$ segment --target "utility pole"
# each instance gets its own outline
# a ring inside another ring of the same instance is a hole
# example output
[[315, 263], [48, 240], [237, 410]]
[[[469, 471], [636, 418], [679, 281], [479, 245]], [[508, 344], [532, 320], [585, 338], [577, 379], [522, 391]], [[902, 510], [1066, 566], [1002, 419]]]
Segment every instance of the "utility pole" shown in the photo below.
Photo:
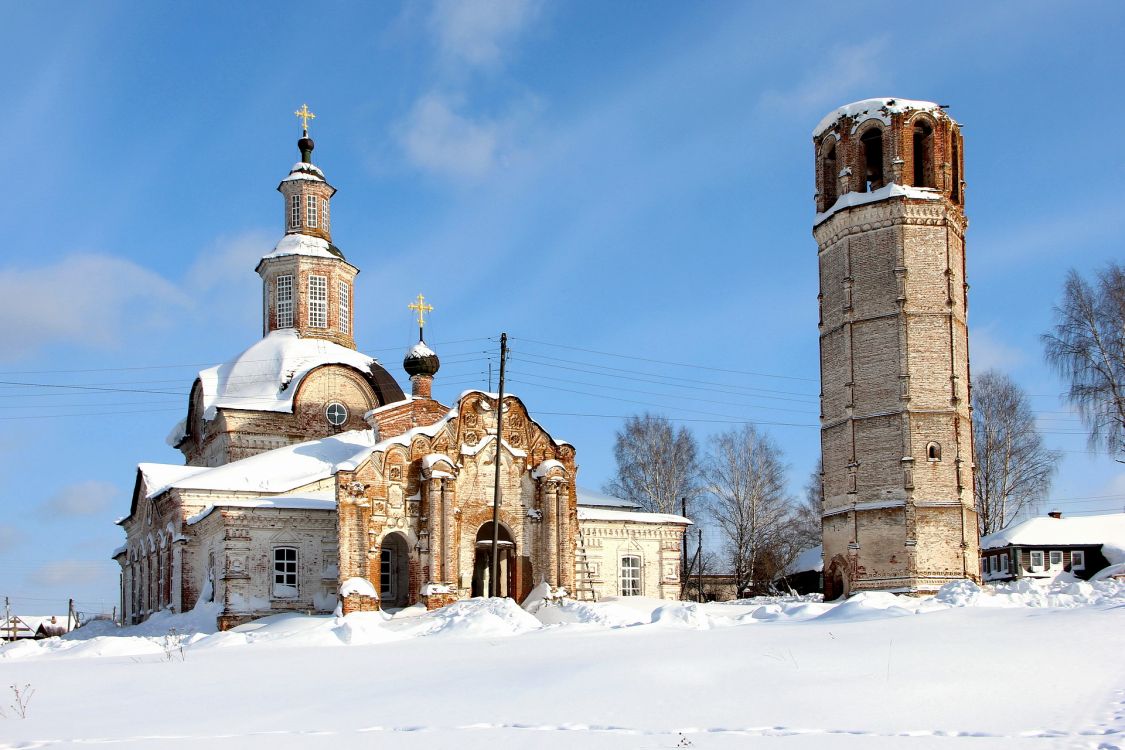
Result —
[[698, 585], [698, 599], [701, 603], [704, 597], [703, 594], [703, 571], [702, 548], [702, 530], [701, 528], [697, 530], [697, 556], [699, 560], [698, 575], [697, 579]]
[[501, 501], [501, 483], [502, 443], [504, 410], [503, 405], [507, 348], [506, 331], [500, 335], [500, 358], [497, 406], [496, 448], [494, 464], [494, 486], [493, 519], [490, 578], [489, 583], [489, 597], [496, 597], [499, 589], [498, 582], [499, 560], [498, 550], [499, 536], [499, 512]]
[[[682, 548], [681, 561], [681, 600], [683, 600], [686, 594], [688, 581], [690, 574], [690, 570], [688, 567], [687, 546], [688, 540], [688, 527], [684, 526], [681, 543]], [[686, 509], [687, 501], [687, 497], [681, 497], [681, 515], [686, 518], [687, 516]]]

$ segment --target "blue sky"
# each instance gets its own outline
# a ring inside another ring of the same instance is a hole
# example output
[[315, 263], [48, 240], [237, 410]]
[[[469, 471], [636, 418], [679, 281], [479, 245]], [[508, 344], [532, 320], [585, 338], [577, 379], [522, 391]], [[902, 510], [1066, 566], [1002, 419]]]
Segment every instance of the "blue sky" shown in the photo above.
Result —
[[[282, 234], [282, 204], [274, 188], [297, 157], [295, 108], [308, 101], [318, 162], [334, 185], [333, 238], [359, 268], [356, 338], [395, 374], [416, 330], [406, 304], [421, 291], [437, 308], [426, 336], [444, 358], [434, 393], [448, 403], [464, 388], [481, 386], [500, 330], [512, 336], [511, 385], [551, 432], [577, 445], [581, 483], [597, 489], [613, 472], [612, 438], [624, 415], [649, 410], [683, 421], [702, 438], [740, 419], [760, 421], [786, 453], [793, 493], [799, 493], [817, 457], [817, 295], [811, 130], [827, 111], [852, 100], [884, 95], [940, 101], [965, 128], [972, 368], [1002, 368], [1029, 392], [1050, 446], [1067, 451], [1052, 494], [1064, 512], [1125, 508], [1124, 467], [1087, 450], [1081, 425], [1058, 398], [1065, 386], [1044, 366], [1040, 343], [1068, 267], [1090, 273], [1122, 253], [1125, 156], [1115, 137], [1125, 109], [1119, 90], [1125, 74], [1125, 6], [1115, 3], [954, 3], [933, 9], [905, 4], [612, 3], [511, 1], [401, 4], [5, 4], [4, 145], [2, 196], [9, 215], [0, 267], [0, 380], [0, 402], [0, 588], [21, 612], [59, 611], [71, 595], [88, 611], [116, 602], [116, 565], [107, 557], [122, 538], [112, 519], [126, 513], [137, 461], [181, 462], [162, 439], [183, 412], [194, 371], [240, 352], [260, 335], [260, 291], [253, 267]], [[122, 389], [103, 393], [41, 384]]]

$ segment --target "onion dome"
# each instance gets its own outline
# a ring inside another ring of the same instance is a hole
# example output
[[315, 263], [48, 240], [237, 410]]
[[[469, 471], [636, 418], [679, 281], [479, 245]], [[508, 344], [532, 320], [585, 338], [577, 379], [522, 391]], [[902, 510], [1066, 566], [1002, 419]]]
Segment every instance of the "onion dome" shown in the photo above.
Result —
[[421, 340], [408, 351], [403, 360], [403, 366], [406, 372], [412, 377], [419, 375], [433, 377], [439, 369], [440, 361], [437, 354], [426, 345], [424, 341]]

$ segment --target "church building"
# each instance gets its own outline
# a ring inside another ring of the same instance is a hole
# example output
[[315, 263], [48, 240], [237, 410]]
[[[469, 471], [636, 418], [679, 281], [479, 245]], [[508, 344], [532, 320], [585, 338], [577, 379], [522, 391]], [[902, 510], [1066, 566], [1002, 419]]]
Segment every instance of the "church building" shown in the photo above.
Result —
[[[613, 595], [679, 597], [681, 546], [688, 519], [677, 516], [638, 512], [632, 504], [579, 489], [575, 447], [549, 434], [517, 396], [466, 390], [449, 406], [432, 398], [440, 361], [421, 336], [427, 304], [418, 297], [419, 340], [402, 361], [411, 384], [408, 396], [379, 361], [357, 351], [354, 282], [359, 271], [331, 241], [331, 200], [336, 191], [312, 160], [314, 145], [306, 127], [313, 116], [304, 106], [300, 158], [277, 188], [283, 196], [285, 235], [255, 268], [262, 280], [263, 337], [227, 363], [201, 371], [191, 387], [186, 418], [175, 426], [167, 441], [184, 454], [184, 465], [139, 463], [129, 514], [119, 521], [127, 540], [113, 555], [121, 567], [121, 610], [125, 624], [140, 622], [158, 610], [188, 611], [201, 601], [221, 602], [220, 627], [226, 629], [258, 617], [289, 611], [329, 613], [339, 605], [345, 613], [422, 604], [432, 609], [466, 597], [488, 595], [494, 549], [497, 559], [496, 593], [520, 601], [542, 581], [584, 599]], [[495, 474], [500, 473], [499, 529], [492, 527]]]

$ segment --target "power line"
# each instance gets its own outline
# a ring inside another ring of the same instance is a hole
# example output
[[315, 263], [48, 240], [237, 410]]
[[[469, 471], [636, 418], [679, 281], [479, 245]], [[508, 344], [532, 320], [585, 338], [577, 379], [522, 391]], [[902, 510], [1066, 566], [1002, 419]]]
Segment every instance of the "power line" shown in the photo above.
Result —
[[602, 351], [521, 337], [511, 337], [516, 341], [525, 341], [541, 345], [607, 356], [667, 365], [700, 369], [736, 374], [787, 380], [811, 382], [820, 382], [809, 378], [760, 372], [712, 367], [690, 363], [678, 362], [618, 353]]

